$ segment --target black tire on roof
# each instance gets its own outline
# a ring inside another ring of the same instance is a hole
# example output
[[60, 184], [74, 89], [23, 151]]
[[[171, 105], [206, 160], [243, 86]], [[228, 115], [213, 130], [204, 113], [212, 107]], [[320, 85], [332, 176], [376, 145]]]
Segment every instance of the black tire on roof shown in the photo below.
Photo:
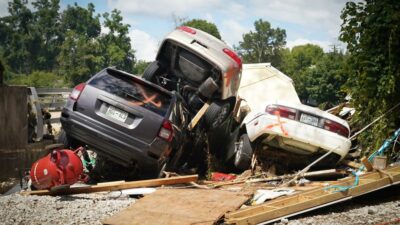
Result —
[[159, 61], [154, 61], [150, 63], [145, 70], [142, 76], [142, 78], [153, 83], [155, 83], [155, 75], [159, 72], [161, 68], [158, 62]]
[[229, 116], [231, 112], [231, 104], [227, 101], [223, 101], [225, 102], [215, 102], [211, 103], [204, 115], [204, 122], [207, 129], [214, 129], [220, 126]]

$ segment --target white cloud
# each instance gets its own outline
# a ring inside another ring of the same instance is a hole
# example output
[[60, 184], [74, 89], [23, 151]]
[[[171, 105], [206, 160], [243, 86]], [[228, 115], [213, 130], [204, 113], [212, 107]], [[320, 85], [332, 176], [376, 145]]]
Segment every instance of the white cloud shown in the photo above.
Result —
[[254, 10], [254, 14], [261, 17], [273, 19], [282, 22], [287, 22], [295, 24], [303, 25], [305, 29], [310, 29], [323, 31], [335, 38], [337, 37], [339, 28], [341, 23], [340, 14], [342, 8], [344, 7], [347, 0], [304, 0], [300, 1], [296, 0], [287, 0], [283, 1], [279, 0], [251, 0], [251, 6]]
[[209, 22], [214, 22], [214, 19], [211, 13], [207, 13], [202, 17]]
[[116, 8], [126, 13], [131, 13], [137, 15], [141, 15], [163, 17], [171, 17], [172, 14], [176, 14], [178, 16], [182, 16], [186, 15], [191, 12], [196, 11], [198, 12], [205, 9], [211, 9], [215, 6], [219, 5], [221, 0], [192, 0], [189, 2], [184, 2], [181, 0], [154, 0], [150, 1], [136, 0], [108, 0], [107, 3], [110, 8]]
[[4, 17], [4, 16], [8, 15], [8, 0], [0, 0], [0, 17]]
[[322, 49], [323, 47], [324, 52], [328, 52], [332, 50], [333, 43], [328, 41], [311, 40], [303, 39], [297, 39], [293, 41], [287, 41], [286, 47], [290, 48], [291, 49], [295, 46], [308, 44], [312, 44], [319, 45]]
[[220, 28], [221, 35], [223, 40], [227, 42], [227, 44], [231, 46], [239, 44], [237, 43], [242, 40], [242, 35], [247, 32], [249, 32], [250, 29], [241, 25], [238, 21], [232, 19], [230, 20], [225, 20], [222, 22], [222, 26]]
[[155, 58], [158, 48], [158, 41], [153, 37], [147, 33], [141, 30], [136, 29], [132, 29], [129, 34], [129, 35], [131, 39], [131, 43], [136, 52], [135, 55], [137, 59], [142, 60], [149, 61], [153, 61]]

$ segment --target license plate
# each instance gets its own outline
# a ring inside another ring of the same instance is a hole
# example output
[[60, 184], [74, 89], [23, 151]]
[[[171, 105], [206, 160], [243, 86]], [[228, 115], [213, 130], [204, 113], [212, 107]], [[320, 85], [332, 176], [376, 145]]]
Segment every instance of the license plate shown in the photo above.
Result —
[[316, 126], [318, 126], [318, 118], [316, 117], [305, 114], [301, 114], [300, 121], [301, 122], [311, 125]]
[[121, 122], [125, 122], [128, 116], [128, 113], [121, 110], [110, 105], [106, 112], [106, 115], [109, 116], [109, 117]]

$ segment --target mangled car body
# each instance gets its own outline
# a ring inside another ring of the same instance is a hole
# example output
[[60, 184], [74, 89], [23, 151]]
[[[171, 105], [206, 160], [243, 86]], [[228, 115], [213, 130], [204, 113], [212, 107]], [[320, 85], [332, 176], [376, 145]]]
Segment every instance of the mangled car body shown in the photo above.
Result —
[[286, 160], [291, 159], [287, 155], [292, 155], [295, 161], [301, 161], [301, 155], [311, 159], [319, 156], [331, 150], [334, 152], [326, 159], [324, 163], [335, 163], [344, 158], [350, 149], [351, 143], [348, 138], [350, 132], [348, 123], [340, 118], [319, 109], [302, 104], [294, 88], [292, 80], [269, 64], [245, 64], [239, 91], [239, 95], [246, 100], [251, 111], [246, 117], [243, 122], [250, 142], [273, 153], [289, 152], [293, 154], [286, 154]]
[[180, 116], [176, 116], [176, 112], [183, 109], [179, 101], [174, 94], [160, 87], [131, 74], [111, 68], [107, 68], [99, 72], [85, 83], [80, 84], [74, 88], [61, 114], [61, 121], [63, 129], [59, 139], [63, 142], [66, 147], [75, 147], [81, 145], [87, 145], [96, 151], [99, 155], [111, 160], [116, 163], [128, 167], [137, 166], [144, 176], [156, 176], [163, 166], [160, 161], [163, 155], [171, 151], [172, 145], [181, 142], [178, 131], [174, 131], [173, 126], [181, 128]]
[[[230, 146], [234, 144], [232, 140], [233, 135], [232, 131], [241, 124], [234, 120], [232, 114], [237, 101], [237, 91], [239, 86], [242, 66], [241, 60], [225, 43], [209, 34], [194, 28], [184, 26], [176, 29], [166, 36], [160, 47], [157, 55], [155, 61], [148, 66], [143, 74], [143, 78], [152, 82], [170, 91], [176, 91], [177, 95], [181, 97], [186, 106], [190, 110], [189, 118], [194, 120], [199, 119], [199, 125], [188, 134], [188, 145], [182, 144], [184, 149], [182, 153], [184, 155], [188, 154], [192, 156], [182, 156], [185, 160], [181, 160], [183, 163], [188, 158], [203, 158], [196, 153], [205, 151], [203, 148], [205, 142], [212, 153], [224, 160], [228, 160], [226, 154]], [[204, 106], [208, 106], [206, 110], [202, 110]], [[182, 154], [178, 150], [175, 155]]]
[[[73, 91], [63, 111], [61, 120], [64, 131], [59, 139], [63, 140], [68, 147], [74, 147], [78, 144], [87, 145], [96, 151], [99, 155], [125, 167], [137, 167], [144, 176], [148, 174], [153, 177], [165, 170], [173, 171], [183, 167], [190, 168], [195, 168], [206, 173], [205, 163], [207, 150], [213, 146], [218, 146], [210, 142], [215, 140], [224, 145], [225, 140], [231, 138], [231, 132], [225, 132], [233, 127], [237, 127], [241, 124], [231, 119], [231, 115], [236, 102], [236, 96], [239, 85], [242, 64], [240, 58], [222, 41], [202, 31], [188, 27], [180, 27], [167, 35], [160, 47], [156, 60], [148, 66], [141, 78], [120, 70], [108, 68], [95, 75], [85, 83], [78, 85]], [[226, 150], [218, 147], [218, 151], [224, 152]]]

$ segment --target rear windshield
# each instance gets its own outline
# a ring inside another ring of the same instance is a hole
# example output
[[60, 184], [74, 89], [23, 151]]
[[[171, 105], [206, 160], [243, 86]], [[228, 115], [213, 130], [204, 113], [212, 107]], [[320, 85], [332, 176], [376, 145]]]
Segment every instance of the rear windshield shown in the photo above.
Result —
[[95, 77], [89, 84], [99, 89], [107, 92], [122, 98], [128, 101], [128, 105], [133, 106], [133, 107], [138, 106], [143, 107], [156, 113], [162, 116], [165, 116], [168, 110], [171, 103], [171, 96], [168, 95], [150, 86], [143, 83], [139, 83], [133, 78], [127, 75], [113, 71], [109, 71], [109, 73], [106, 72]]

